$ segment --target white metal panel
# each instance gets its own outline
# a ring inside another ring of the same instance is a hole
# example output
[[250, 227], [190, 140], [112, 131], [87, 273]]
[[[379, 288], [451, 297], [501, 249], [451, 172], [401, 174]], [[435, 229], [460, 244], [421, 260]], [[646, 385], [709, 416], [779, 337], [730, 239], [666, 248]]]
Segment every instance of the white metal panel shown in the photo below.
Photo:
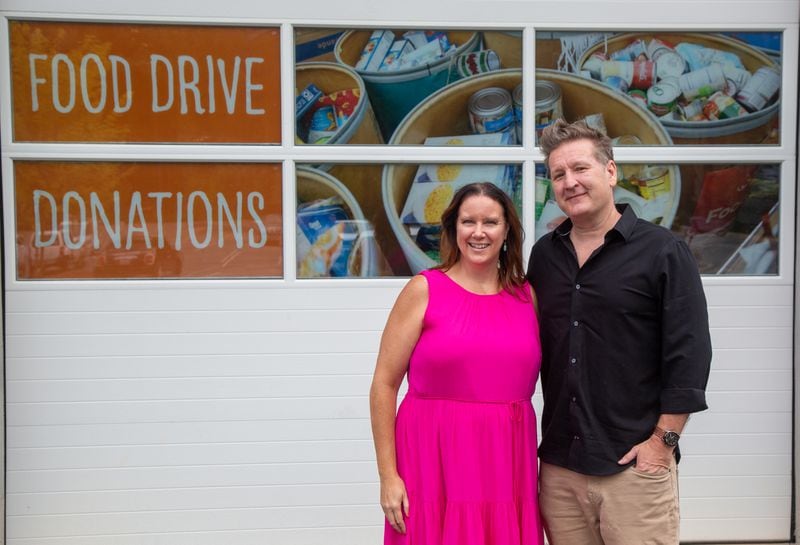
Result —
[[[287, 280], [247, 281], [23, 283], [7, 272], [8, 543], [44, 545], [209, 545], [214, 544], [355, 545], [379, 543], [383, 531], [370, 443], [366, 389], [385, 316], [402, 281], [305, 282], [292, 279], [292, 221], [286, 215]], [[783, 258], [780, 278], [706, 279], [715, 352], [706, 412], [692, 417], [682, 443], [681, 483], [684, 539], [701, 541], [784, 540], [789, 534], [791, 495], [793, 270]], [[401, 20], [395, 6], [383, 8], [372, 3], [257, 3], [247, 0], [181, 3], [146, 0], [127, 5], [89, 0], [76, 0], [65, 17], [162, 21], [347, 25], [406, 24], [559, 28], [661, 28], [786, 27], [787, 58], [797, 65], [797, 0], [563, 2], [495, 0], [404, 3]], [[179, 146], [45, 145], [9, 143], [8, 75], [0, 72], [3, 107], [3, 175], [9, 181], [10, 158], [115, 158], [284, 160], [288, 180], [295, 160], [342, 159], [343, 149], [320, 150], [286, 147], [204, 146], [200, 151]], [[792, 225], [794, 186], [795, 103], [785, 106], [782, 147], [720, 150], [721, 160], [784, 161], [783, 226]], [[65, 7], [55, 0], [5, 0], [2, 8], [18, 15], [51, 16]], [[706, 161], [708, 149], [623, 150], [620, 159], [644, 157]], [[349, 160], [397, 161], [407, 150], [354, 149], [344, 153]], [[539, 150], [531, 145], [495, 160], [524, 160], [528, 179]], [[784, 71], [784, 96], [797, 97], [795, 71]], [[790, 256], [796, 240], [782, 229], [781, 257]], [[285, 104], [291, 104], [291, 80], [283, 82]], [[13, 211], [5, 210], [6, 232], [13, 232]], [[283, 72], [291, 75], [291, 51], [286, 50]], [[484, 161], [490, 154], [479, 150], [466, 160]], [[435, 158], [439, 150], [421, 150], [416, 157]], [[286, 207], [293, 204], [292, 190], [284, 192]]]

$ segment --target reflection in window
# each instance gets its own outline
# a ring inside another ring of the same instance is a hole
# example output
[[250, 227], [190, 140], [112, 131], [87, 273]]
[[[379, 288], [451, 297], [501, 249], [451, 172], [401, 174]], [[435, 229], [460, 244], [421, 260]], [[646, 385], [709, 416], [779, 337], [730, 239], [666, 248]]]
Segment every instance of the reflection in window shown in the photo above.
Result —
[[[618, 115], [619, 98], [650, 113], [675, 144], [776, 144], [778, 140], [778, 121], [781, 75], [780, 33], [738, 33], [734, 36], [714, 33], [622, 33], [537, 32], [537, 69], [553, 69], [582, 78], [588, 87], [596, 83], [604, 87], [607, 97], [593, 100], [595, 110], [609, 116]], [[540, 103], [537, 89], [536, 115], [547, 106]], [[578, 118], [565, 111], [564, 115], [570, 122]]]
[[457, 190], [466, 184], [477, 181], [491, 181], [511, 195], [519, 210], [521, 194], [521, 167], [517, 165], [495, 164], [406, 164], [370, 165], [339, 164], [335, 165], [304, 165], [297, 168], [297, 278], [405, 276], [436, 265], [439, 260], [440, 217]]
[[[670, 229], [686, 241], [696, 259], [701, 272], [705, 274], [748, 275], [778, 274], [778, 257], [780, 168], [776, 164], [746, 165], [680, 165], [619, 164], [618, 183], [614, 190], [616, 203], [629, 205], [639, 217]], [[565, 218], [552, 195], [549, 179], [540, 167], [536, 175], [535, 199], [536, 237], [540, 237], [556, 228]]]
[[[521, 116], [521, 32], [424, 29], [319, 30], [297, 29], [296, 34], [296, 93], [297, 144], [422, 144], [427, 136], [464, 136], [476, 134], [503, 133], [509, 135], [500, 145], [519, 144]], [[499, 145], [479, 140], [474, 140], [463, 145]], [[437, 123], [443, 111], [449, 118], [441, 125]], [[502, 74], [513, 68], [513, 78]], [[336, 62], [321, 65], [317, 60]], [[449, 90], [443, 97], [440, 93], [445, 87]], [[475, 79], [481, 80], [476, 84], [469, 83]]]

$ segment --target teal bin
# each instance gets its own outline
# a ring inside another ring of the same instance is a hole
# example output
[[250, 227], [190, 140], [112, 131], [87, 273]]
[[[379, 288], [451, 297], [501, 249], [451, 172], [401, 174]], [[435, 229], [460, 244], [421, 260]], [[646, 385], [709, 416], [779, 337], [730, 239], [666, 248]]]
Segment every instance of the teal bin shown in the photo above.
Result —
[[[448, 84], [451, 80], [450, 71], [451, 64], [458, 55], [478, 50], [480, 43], [480, 34], [473, 31], [447, 31], [449, 42], [456, 45], [456, 51], [432, 63], [407, 69], [390, 72], [357, 71], [364, 81], [367, 92], [384, 139], [388, 141], [401, 120], [418, 104], [431, 94]], [[352, 67], [358, 62], [362, 51], [372, 33], [371, 29], [345, 32], [338, 39], [334, 51], [337, 62]], [[402, 37], [404, 30], [393, 30], [396, 39]]]

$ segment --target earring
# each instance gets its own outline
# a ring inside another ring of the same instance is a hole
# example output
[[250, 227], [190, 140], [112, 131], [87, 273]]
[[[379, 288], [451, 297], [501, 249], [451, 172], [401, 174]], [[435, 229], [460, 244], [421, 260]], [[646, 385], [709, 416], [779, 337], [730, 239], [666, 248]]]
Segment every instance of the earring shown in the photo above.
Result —
[[503, 252], [506, 252], [507, 250], [507, 243], [504, 239], [503, 249], [502, 247]]

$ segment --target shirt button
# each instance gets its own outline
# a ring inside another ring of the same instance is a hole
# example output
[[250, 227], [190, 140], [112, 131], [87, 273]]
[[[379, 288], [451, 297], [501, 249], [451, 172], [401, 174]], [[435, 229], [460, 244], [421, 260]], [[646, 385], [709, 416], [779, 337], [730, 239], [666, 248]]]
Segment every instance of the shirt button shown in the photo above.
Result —
[[579, 323], [577, 320], [573, 322], [573, 326], [577, 327], [579, 324]]
[[571, 360], [570, 360], [572, 364], [576, 364], [577, 360], [576, 358], [571, 358]]
[[574, 404], [576, 402], [576, 398], [574, 395], [571, 399], [571, 400]]
[[575, 439], [576, 441], [580, 439], [579, 435], [575, 435], [574, 437], [574, 441]]
[[578, 290], [582, 287], [581, 286], [580, 284], [576, 284], [576, 290]]

